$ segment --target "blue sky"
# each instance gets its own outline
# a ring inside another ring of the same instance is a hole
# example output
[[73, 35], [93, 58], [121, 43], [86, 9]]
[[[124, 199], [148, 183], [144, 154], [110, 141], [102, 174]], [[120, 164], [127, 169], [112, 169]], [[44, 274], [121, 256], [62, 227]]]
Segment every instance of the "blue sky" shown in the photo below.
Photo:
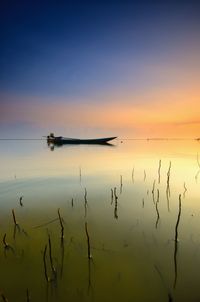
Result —
[[[195, 100], [199, 96], [198, 85], [200, 62], [199, 58], [200, 48], [200, 3], [196, 1], [56, 1], [5, 1], [0, 4], [0, 35], [1, 39], [0, 58], [0, 102], [2, 110], [0, 118], [13, 122], [28, 123], [24, 119], [26, 112], [25, 104], [30, 104], [31, 107], [27, 108], [27, 115], [30, 115], [30, 125], [38, 122], [30, 113], [34, 108], [44, 104], [48, 106], [57, 103], [61, 111], [65, 110], [61, 107], [68, 104], [70, 108], [75, 104], [94, 105], [94, 111], [98, 111], [98, 107], [103, 103], [110, 103], [110, 113], [115, 106], [115, 100], [118, 104], [129, 103], [132, 107], [127, 107], [129, 111], [139, 104], [150, 103], [154, 106], [154, 100], [160, 96], [160, 101], [164, 108], [168, 101], [175, 102], [182, 97], [175, 97], [177, 91], [182, 91], [183, 95], [190, 95], [191, 91], [196, 91]], [[161, 98], [172, 92], [174, 92], [171, 99]], [[17, 113], [15, 118], [13, 113], [8, 113], [16, 108]], [[192, 116], [191, 120], [196, 120], [196, 116]], [[19, 107], [25, 109], [20, 113]], [[153, 91], [154, 96], [150, 97]], [[106, 122], [102, 119], [102, 124]]]
[[[187, 49], [190, 39], [194, 40], [199, 33], [200, 22], [198, 12], [199, 5], [191, 1], [186, 3], [167, 2], [131, 1], [90, 2], [80, 1], [52, 1], [46, 2], [17, 1], [13, 4], [8, 1], [1, 13], [1, 39], [3, 46], [0, 50], [0, 91], [17, 94], [34, 95], [54, 95], [87, 96], [103, 89], [111, 90], [120, 85], [125, 87], [132, 86], [144, 85], [137, 80], [137, 73], [147, 64], [176, 59], [177, 54], [187, 53]], [[194, 37], [190, 36], [192, 31]]]

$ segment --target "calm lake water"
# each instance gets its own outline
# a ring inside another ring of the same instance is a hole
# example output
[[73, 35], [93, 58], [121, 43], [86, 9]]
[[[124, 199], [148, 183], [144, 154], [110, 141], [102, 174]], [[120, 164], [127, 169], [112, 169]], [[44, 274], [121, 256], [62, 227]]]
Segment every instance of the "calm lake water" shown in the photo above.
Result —
[[[6, 233], [5, 241], [1, 240], [0, 259], [0, 289], [9, 302], [28, 301], [27, 288], [32, 301], [105, 301], [142, 301], [146, 302], [165, 301], [200, 301], [199, 281], [200, 277], [200, 178], [198, 158], [200, 151], [200, 143], [192, 140], [173, 141], [129, 140], [116, 140], [113, 146], [62, 146], [53, 150], [48, 147], [45, 140], [17, 141], [16, 140], [0, 141], [0, 235], [2, 239]], [[88, 259], [88, 244], [85, 226], [86, 221], [89, 236], [91, 259]], [[18, 225], [15, 226], [12, 211], [13, 209]], [[61, 237], [62, 224], [64, 229], [64, 241]], [[60, 210], [61, 220], [57, 217]]]

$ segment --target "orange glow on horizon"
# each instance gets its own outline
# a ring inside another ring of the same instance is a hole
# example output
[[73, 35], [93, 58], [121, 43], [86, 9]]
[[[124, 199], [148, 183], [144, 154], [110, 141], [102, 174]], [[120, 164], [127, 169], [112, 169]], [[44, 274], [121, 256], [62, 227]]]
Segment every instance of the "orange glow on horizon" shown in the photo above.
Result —
[[187, 91], [172, 91], [167, 93], [164, 91], [153, 92], [142, 95], [133, 95], [135, 94], [120, 96], [111, 96], [100, 100], [95, 100], [84, 102], [76, 101], [73, 103], [66, 99], [59, 99], [54, 102], [47, 103], [42, 99], [35, 99], [34, 102], [26, 102], [23, 99], [15, 102], [8, 101], [4, 108], [1, 120], [6, 120], [12, 122], [21, 121], [38, 125], [45, 127], [49, 126], [70, 127], [83, 127], [93, 128], [98, 127], [112, 129], [119, 129], [121, 133], [138, 137], [189, 137], [194, 138], [200, 136], [200, 93], [189, 90]]

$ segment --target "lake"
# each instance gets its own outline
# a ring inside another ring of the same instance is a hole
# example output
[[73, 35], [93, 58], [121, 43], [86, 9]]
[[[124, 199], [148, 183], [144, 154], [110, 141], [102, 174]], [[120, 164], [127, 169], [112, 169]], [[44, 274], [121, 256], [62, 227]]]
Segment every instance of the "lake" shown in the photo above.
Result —
[[115, 140], [111, 146], [97, 145], [68, 145], [52, 148], [47, 145], [45, 140], [0, 140], [0, 232], [1, 239], [0, 260], [0, 286], [2, 295], [10, 301], [98, 301], [140, 301], [144, 302], [167, 301], [200, 301], [199, 281], [200, 277], [200, 171], [200, 142], [193, 140]]

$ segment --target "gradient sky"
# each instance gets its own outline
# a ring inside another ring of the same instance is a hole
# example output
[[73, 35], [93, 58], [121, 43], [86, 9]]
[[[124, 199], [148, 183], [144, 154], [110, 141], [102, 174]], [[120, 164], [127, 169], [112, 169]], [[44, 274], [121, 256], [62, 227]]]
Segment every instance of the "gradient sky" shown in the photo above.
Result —
[[6, 133], [6, 129], [18, 129], [18, 136], [25, 133], [23, 129], [41, 129], [38, 133], [49, 130], [58, 129], [63, 132], [58, 134], [70, 135], [71, 133], [82, 136], [94, 134], [108, 134], [130, 137], [200, 137], [200, 3], [195, 1], [109, 1], [43, 1], [5, 1], [0, 3], [0, 34], [1, 38], [0, 59], [0, 134]]

